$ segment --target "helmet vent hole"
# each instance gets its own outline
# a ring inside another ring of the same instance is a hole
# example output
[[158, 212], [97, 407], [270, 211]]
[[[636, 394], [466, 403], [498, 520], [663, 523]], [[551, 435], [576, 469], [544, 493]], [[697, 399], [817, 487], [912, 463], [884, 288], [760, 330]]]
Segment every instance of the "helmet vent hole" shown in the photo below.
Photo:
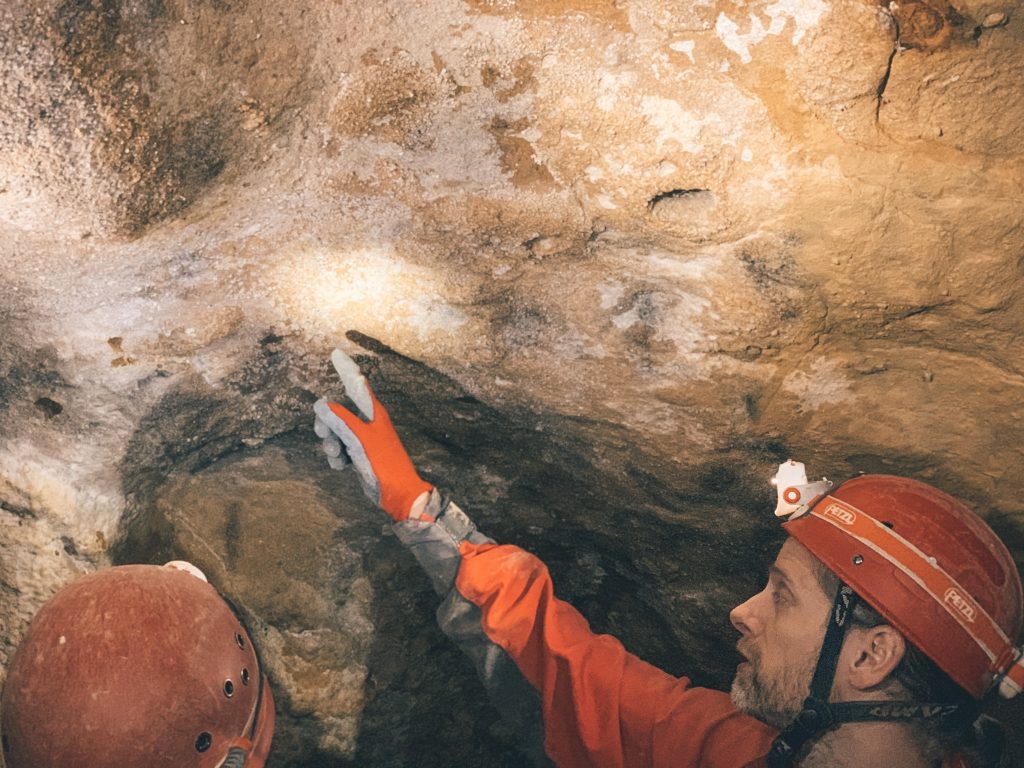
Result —
[[243, 685], [248, 687], [250, 680], [250, 674], [248, 668], [243, 668], [241, 672], [241, 680]]
[[864, 560], [863, 556], [858, 554], [853, 557], [852, 561], [854, 565], [859, 565], [863, 564]]
[[235, 641], [240, 649], [244, 649], [246, 644], [245, 639], [241, 633], [235, 633]]
[[212, 735], [208, 732], [201, 732], [197, 738], [195, 744], [196, 751], [201, 753], [207, 751], [212, 744]]
[[229, 679], [224, 682], [223, 689], [225, 696], [229, 698], [233, 696], [234, 692], [234, 686], [233, 681]]
[[886, 528], [890, 529], [894, 529], [895, 525], [891, 522], [887, 521], [882, 521], [882, 523]]

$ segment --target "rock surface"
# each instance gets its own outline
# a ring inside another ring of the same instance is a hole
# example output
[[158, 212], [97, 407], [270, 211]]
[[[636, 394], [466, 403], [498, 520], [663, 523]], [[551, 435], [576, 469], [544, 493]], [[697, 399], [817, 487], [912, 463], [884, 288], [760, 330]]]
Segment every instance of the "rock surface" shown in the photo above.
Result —
[[339, 344], [360, 359], [425, 476], [449, 489], [493, 537], [527, 546], [549, 562], [561, 594], [647, 659], [706, 684], [726, 686], [734, 664], [726, 609], [756, 586], [778, 540], [769, 514], [772, 465], [792, 455], [836, 479], [861, 471], [898, 471], [928, 480], [976, 505], [1024, 564], [1024, 363], [1024, 206], [1024, 14], [999, 0], [671, 2], [660, 0], [434, 0], [430, 3], [233, 0], [30, 0], [0, 6], [0, 502], [0, 666], [43, 600], [72, 576], [115, 562], [190, 557], [245, 611], [279, 696], [280, 727], [271, 766], [521, 764], [467, 665], [433, 626], [433, 593], [347, 475], [326, 471], [310, 429], [312, 400], [337, 389], [326, 357]]

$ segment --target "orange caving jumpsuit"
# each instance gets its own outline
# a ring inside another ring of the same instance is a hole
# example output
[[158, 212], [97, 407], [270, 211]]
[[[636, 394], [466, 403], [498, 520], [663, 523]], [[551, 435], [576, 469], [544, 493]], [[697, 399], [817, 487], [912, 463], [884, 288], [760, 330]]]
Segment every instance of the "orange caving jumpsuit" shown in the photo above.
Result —
[[[778, 730], [736, 710], [725, 692], [693, 686], [687, 678], [677, 678], [629, 654], [615, 637], [594, 634], [579, 611], [554, 596], [550, 574], [541, 560], [515, 546], [499, 545], [478, 531], [463, 511], [433, 490], [426, 514], [435, 522], [403, 521], [393, 525], [397, 536], [415, 555], [443, 599], [437, 613], [440, 627], [472, 660], [492, 702], [520, 737], [520, 747], [535, 765], [565, 768], [765, 768], [765, 759]], [[970, 768], [960, 756], [948, 756], [943, 768]]]
[[535, 764], [574, 768], [672, 767], [745, 768], [761, 765], [778, 731], [734, 709], [726, 693], [692, 686], [687, 678], [676, 678], [626, 652], [622, 644], [611, 636], [594, 634], [579, 611], [554, 596], [550, 576], [543, 562], [516, 546], [498, 545], [481, 534], [454, 504], [444, 503], [436, 523], [398, 522], [394, 529], [423, 565], [444, 600], [437, 614], [442, 629], [471, 657], [494, 705], [522, 737], [522, 747]]

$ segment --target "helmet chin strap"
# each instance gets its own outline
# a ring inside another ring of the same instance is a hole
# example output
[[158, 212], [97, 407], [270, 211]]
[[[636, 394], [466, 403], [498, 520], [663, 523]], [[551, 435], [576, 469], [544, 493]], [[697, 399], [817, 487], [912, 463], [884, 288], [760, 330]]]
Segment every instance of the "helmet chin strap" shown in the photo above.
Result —
[[972, 714], [961, 711], [961, 707], [954, 704], [927, 704], [903, 701], [867, 701], [828, 703], [843, 642], [859, 599], [850, 587], [841, 583], [836, 594], [818, 661], [811, 681], [810, 694], [803, 703], [800, 713], [776, 738], [767, 756], [767, 765], [771, 768], [789, 768], [806, 743], [835, 725], [851, 722], [904, 721]]

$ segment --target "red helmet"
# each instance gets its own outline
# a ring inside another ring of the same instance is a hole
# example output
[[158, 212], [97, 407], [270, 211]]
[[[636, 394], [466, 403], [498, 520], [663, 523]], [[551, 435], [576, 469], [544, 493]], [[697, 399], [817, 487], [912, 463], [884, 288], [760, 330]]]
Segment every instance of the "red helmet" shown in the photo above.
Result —
[[830, 483], [784, 482], [795, 465], [803, 476], [803, 466], [791, 461], [779, 468], [780, 514], [794, 513], [784, 528], [966, 691], [979, 700], [996, 683], [1004, 696], [1011, 697], [1024, 689], [1024, 664], [1021, 660], [1022, 586], [1016, 566], [1005, 546], [984, 521], [956, 499], [920, 481], [888, 475], [863, 475], [842, 483], [829, 493]]
[[134, 565], [109, 568], [73, 581], [51, 598], [35, 616], [9, 667], [0, 710], [3, 750], [8, 768], [122, 768], [164, 766], [168, 768], [263, 768], [270, 745], [274, 723], [273, 701], [250, 638], [232, 609], [194, 567], [191, 571], [169, 566]]

